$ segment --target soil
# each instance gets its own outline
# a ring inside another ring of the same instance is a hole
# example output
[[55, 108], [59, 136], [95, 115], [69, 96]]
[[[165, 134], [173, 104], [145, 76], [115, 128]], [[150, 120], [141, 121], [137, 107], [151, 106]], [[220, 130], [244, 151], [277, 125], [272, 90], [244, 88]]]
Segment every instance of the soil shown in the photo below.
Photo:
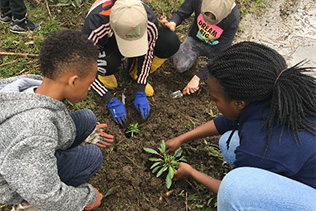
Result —
[[[153, 97], [147, 97], [151, 108], [149, 118], [144, 122], [136, 110], [133, 103], [134, 98], [132, 93], [135, 89], [135, 82], [129, 77], [125, 88], [124, 83], [124, 71], [122, 70], [116, 74], [117, 80], [122, 83], [114, 92], [116, 97], [120, 98], [125, 89], [126, 101], [125, 108], [126, 106], [128, 121], [125, 127], [121, 127], [116, 124], [111, 117], [110, 112], [104, 106], [102, 100], [97, 99], [97, 106], [94, 111], [98, 117], [99, 122], [104, 122], [108, 124], [108, 128], [105, 132], [115, 135], [115, 143], [110, 147], [102, 149], [104, 157], [104, 163], [96, 176], [92, 177], [89, 182], [100, 190], [104, 195], [110, 190], [115, 190], [115, 193], [105, 198], [99, 210], [185, 210], [186, 204], [185, 193], [188, 192], [188, 195], [199, 193], [191, 181], [184, 181], [174, 182], [169, 191], [166, 187], [165, 180], [163, 176], [156, 178], [149, 168], [153, 163], [147, 159], [154, 156], [144, 151], [144, 147], [152, 148], [157, 150], [162, 140], [167, 140], [182, 134], [208, 121], [219, 114], [214, 108], [211, 116], [208, 112], [212, 107], [208, 95], [207, 87], [202, 87], [198, 93], [190, 96], [186, 95], [180, 98], [172, 98], [171, 93], [182, 88], [190, 80], [194, 73], [190, 72], [183, 74], [178, 73], [173, 69], [172, 60], [169, 59], [155, 72], [151, 74], [149, 83], [154, 87], [155, 93]], [[183, 147], [184, 153], [187, 157], [190, 164], [197, 168], [205, 165], [205, 173], [222, 180], [224, 174], [231, 168], [226, 164], [224, 164], [222, 158], [217, 154], [210, 157], [208, 147], [212, 146], [218, 151], [217, 141], [219, 137], [213, 137], [187, 144]], [[140, 133], [132, 138], [127, 138], [125, 132], [129, 125], [139, 122]], [[206, 204], [203, 198], [198, 200], [200, 204]], [[172, 194], [167, 197], [165, 194], [171, 190]]]

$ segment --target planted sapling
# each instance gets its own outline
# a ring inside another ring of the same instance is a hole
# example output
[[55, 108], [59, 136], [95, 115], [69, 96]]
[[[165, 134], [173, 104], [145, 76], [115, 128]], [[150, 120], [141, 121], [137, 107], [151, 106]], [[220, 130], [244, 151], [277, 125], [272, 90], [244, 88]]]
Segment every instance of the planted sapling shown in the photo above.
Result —
[[171, 153], [167, 154], [165, 153], [166, 151], [165, 141], [163, 139], [159, 149], [160, 153], [157, 151], [153, 149], [149, 148], [144, 148], [145, 151], [159, 156], [159, 158], [149, 158], [149, 160], [154, 162], [154, 164], [149, 168], [152, 169], [152, 173], [156, 173], [157, 171], [156, 177], [157, 177], [161, 176], [163, 172], [168, 171], [168, 173], [166, 177], [166, 185], [168, 189], [171, 187], [173, 176], [174, 178], [174, 173], [176, 170], [178, 163], [182, 161], [183, 162], [187, 162], [185, 157], [183, 156], [182, 155], [182, 151], [181, 147], [179, 148], [175, 151]]
[[125, 132], [125, 134], [128, 138], [132, 138], [136, 135], [139, 134], [140, 130], [138, 128], [138, 123], [134, 123], [136, 124], [130, 124], [129, 129], [128, 128]]

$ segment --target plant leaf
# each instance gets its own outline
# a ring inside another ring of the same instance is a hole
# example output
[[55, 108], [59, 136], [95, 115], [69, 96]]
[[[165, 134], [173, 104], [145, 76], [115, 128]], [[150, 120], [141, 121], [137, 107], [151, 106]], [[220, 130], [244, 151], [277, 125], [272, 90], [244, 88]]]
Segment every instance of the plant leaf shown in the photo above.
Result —
[[170, 176], [171, 179], [173, 179], [175, 170], [173, 167], [169, 166], [169, 172], [167, 176]]
[[153, 164], [150, 168], [151, 169], [152, 169], [160, 164], [160, 162], [157, 162]]
[[166, 187], [169, 189], [170, 188], [172, 183], [172, 179], [169, 174], [171, 172], [169, 172], [166, 178]]
[[166, 166], [162, 168], [161, 168], [157, 174], [156, 177], [159, 177], [162, 173], [168, 169], [168, 167]]
[[160, 161], [164, 161], [160, 158], [149, 158], [150, 161], [154, 161], [155, 162]]
[[187, 162], [187, 159], [185, 157], [181, 157], [179, 160], [179, 161], [186, 162]]
[[152, 171], [152, 173], [154, 173], [160, 168], [162, 167], [159, 166], [155, 167]]
[[182, 153], [182, 148], [181, 147], [177, 149], [174, 153], [174, 157], [180, 157]]
[[157, 151], [150, 148], [143, 148], [146, 152], [159, 155], [160, 156], [162, 155], [157, 152]]
[[161, 147], [161, 151], [164, 155], [166, 149], [165, 142], [166, 141], [162, 140]]

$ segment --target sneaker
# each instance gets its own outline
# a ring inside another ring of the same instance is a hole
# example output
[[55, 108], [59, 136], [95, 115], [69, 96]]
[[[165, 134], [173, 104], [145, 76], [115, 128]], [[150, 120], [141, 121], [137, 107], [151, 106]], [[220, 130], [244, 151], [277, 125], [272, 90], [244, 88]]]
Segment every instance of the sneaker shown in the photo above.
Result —
[[10, 10], [9, 12], [5, 13], [1, 13], [0, 20], [2, 23], [8, 23], [12, 22], [12, 15]]
[[30, 21], [29, 21], [26, 17], [21, 20], [13, 20], [10, 27], [10, 31], [14, 33], [27, 33], [28, 31], [32, 32], [35, 31], [40, 30], [40, 28], [39, 24], [34, 23]]

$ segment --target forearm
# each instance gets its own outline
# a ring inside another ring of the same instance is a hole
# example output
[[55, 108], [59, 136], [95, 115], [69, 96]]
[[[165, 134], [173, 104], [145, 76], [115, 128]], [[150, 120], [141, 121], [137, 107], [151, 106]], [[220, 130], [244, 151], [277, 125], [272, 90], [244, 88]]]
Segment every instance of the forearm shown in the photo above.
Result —
[[219, 134], [216, 128], [213, 120], [210, 121], [184, 134], [179, 137], [180, 138], [182, 139], [182, 143], [184, 143], [190, 141], [207, 137]]
[[222, 180], [215, 179], [209, 176], [194, 169], [193, 170], [191, 173], [191, 178], [195, 180], [199, 183], [203, 185], [211, 191], [217, 194], [221, 181]]

